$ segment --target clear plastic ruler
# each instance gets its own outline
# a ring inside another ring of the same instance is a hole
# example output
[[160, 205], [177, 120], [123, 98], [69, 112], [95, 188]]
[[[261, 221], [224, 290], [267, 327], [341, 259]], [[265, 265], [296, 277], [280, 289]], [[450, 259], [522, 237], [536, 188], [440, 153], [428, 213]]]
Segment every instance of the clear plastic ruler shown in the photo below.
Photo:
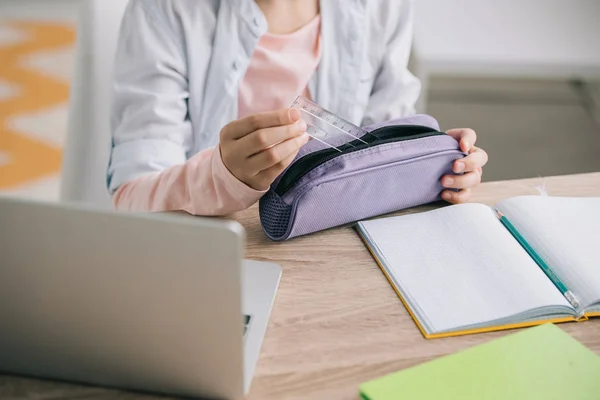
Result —
[[314, 139], [319, 141], [338, 151], [342, 151], [337, 147], [352, 141], [357, 140], [365, 144], [368, 143], [359, 138], [367, 133], [367, 131], [347, 121], [341, 117], [326, 110], [322, 107], [299, 95], [291, 106], [300, 110], [302, 118], [307, 123], [307, 134]]

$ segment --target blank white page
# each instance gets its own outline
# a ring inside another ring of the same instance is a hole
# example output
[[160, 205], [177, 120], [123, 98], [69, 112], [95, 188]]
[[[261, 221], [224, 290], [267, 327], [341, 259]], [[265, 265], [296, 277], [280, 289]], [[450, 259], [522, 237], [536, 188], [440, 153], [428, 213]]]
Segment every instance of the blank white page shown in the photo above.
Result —
[[482, 204], [463, 204], [423, 213], [361, 222], [361, 226], [371, 238], [385, 264], [400, 288], [417, 307], [416, 311], [426, 319], [433, 332], [440, 332], [508, 317], [526, 311], [553, 305], [569, 306], [565, 299], [526, 252], [497, 219], [492, 209]]
[[523, 196], [508, 199], [499, 203], [497, 207], [513, 224], [566, 285], [570, 289], [576, 294], [584, 306], [600, 301], [600, 198], [577, 198], [534, 196]]

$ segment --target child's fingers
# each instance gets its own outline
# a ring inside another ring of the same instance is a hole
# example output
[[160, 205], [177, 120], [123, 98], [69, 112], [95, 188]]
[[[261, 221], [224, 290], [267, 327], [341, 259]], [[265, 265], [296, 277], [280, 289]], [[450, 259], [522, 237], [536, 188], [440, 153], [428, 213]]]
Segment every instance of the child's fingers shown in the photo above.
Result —
[[260, 182], [261, 187], [268, 188], [275, 179], [291, 164], [295, 157], [297, 153], [293, 153], [275, 165], [267, 169], [262, 171], [254, 177]]
[[252, 170], [264, 171], [280, 163], [292, 155], [296, 155], [301, 146], [302, 146], [308, 141], [309, 137], [306, 133], [298, 137], [286, 140], [260, 152], [248, 158], [249, 166]]
[[473, 129], [465, 128], [461, 128], [459, 129], [452, 129], [446, 132], [450, 136], [451, 136], [460, 143], [461, 150], [467, 153], [472, 149], [477, 139], [476, 133]]
[[474, 171], [478, 169], [483, 167], [488, 161], [488, 156], [486, 152], [480, 148], [474, 147], [468, 156], [461, 159], [455, 161], [453, 165], [453, 172], [458, 173]]
[[471, 189], [465, 189], [458, 192], [453, 191], [449, 190], [442, 191], [442, 198], [446, 201], [453, 204], [457, 204], [464, 203], [469, 201], [471, 196]]
[[239, 139], [238, 142], [239, 148], [245, 156], [251, 156], [260, 152], [272, 146], [292, 138], [297, 137], [306, 132], [307, 126], [303, 120], [300, 120], [292, 124], [281, 126], [262, 129], [253, 132], [246, 136]]
[[446, 188], [462, 189], [474, 187], [478, 185], [481, 181], [481, 175], [478, 170], [470, 172], [461, 175], [447, 175], [443, 176], [441, 180], [441, 184]]
[[225, 138], [235, 140], [239, 139], [255, 131], [267, 128], [288, 125], [300, 120], [300, 113], [297, 109], [289, 108], [281, 110], [256, 114], [232, 122], [223, 128]]

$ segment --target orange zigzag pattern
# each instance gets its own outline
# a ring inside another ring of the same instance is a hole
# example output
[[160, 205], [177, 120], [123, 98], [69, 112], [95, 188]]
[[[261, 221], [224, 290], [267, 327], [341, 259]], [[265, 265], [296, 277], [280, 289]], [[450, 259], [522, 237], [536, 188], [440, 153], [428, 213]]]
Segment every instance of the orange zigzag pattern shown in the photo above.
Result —
[[9, 127], [8, 122], [9, 118], [40, 111], [67, 101], [69, 96], [69, 85], [38, 72], [19, 66], [20, 59], [38, 52], [59, 49], [73, 44], [75, 40], [75, 30], [67, 26], [48, 23], [13, 22], [6, 25], [24, 33], [28, 36], [28, 40], [6, 47], [0, 47], [0, 79], [16, 85], [20, 90], [19, 96], [0, 101], [0, 152], [9, 153], [9, 164], [0, 165], [0, 190], [10, 188], [47, 175], [59, 172], [61, 167], [61, 150], [31, 138]]

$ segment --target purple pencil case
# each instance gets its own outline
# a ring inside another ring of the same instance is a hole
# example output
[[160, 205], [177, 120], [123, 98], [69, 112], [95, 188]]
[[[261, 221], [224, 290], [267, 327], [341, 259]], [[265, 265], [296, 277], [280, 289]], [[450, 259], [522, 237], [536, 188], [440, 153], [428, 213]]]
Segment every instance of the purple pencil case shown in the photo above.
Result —
[[440, 200], [440, 194], [444, 189], [440, 182], [442, 175], [452, 173], [452, 162], [465, 156], [456, 140], [440, 131], [437, 121], [427, 114], [409, 117], [363, 128], [369, 132], [360, 138], [368, 144], [355, 140], [347, 144], [342, 137], [339, 144], [333, 143], [340, 152], [316, 140], [310, 140], [300, 151], [288, 168], [274, 181], [269, 190], [259, 201], [260, 222], [265, 233], [271, 240], [280, 241], [396, 211]]

